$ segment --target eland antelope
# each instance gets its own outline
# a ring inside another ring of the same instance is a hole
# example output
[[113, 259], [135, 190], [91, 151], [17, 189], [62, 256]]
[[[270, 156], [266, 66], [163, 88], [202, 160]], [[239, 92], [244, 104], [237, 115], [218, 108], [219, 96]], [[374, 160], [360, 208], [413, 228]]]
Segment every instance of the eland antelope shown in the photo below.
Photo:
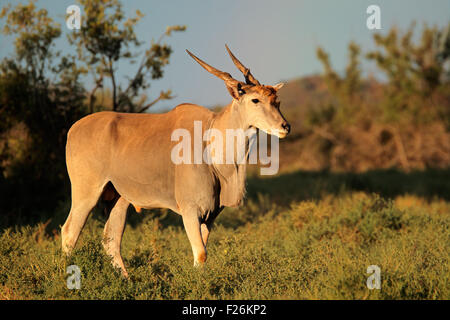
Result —
[[223, 80], [233, 100], [218, 114], [204, 107], [187, 103], [179, 105], [169, 112], [161, 114], [139, 114], [108, 112], [100, 112], [89, 115], [76, 122], [68, 132], [66, 148], [66, 164], [71, 183], [71, 210], [61, 232], [63, 251], [68, 255], [75, 245], [90, 212], [101, 197], [115, 200], [104, 229], [103, 244], [106, 251], [113, 259], [113, 263], [127, 277], [127, 272], [122, 259], [120, 250], [128, 206], [132, 204], [138, 212], [142, 208], [168, 208], [181, 215], [194, 257], [194, 265], [203, 265], [207, 258], [206, 245], [214, 220], [225, 206], [235, 207], [241, 203], [245, 190], [246, 163], [221, 164], [213, 163], [190, 164], [184, 163], [176, 164], [171, 161], [171, 151], [176, 143], [171, 138], [172, 131], [181, 128], [193, 133], [195, 121], [201, 121], [205, 128], [213, 128], [223, 133], [228, 129], [242, 129], [257, 128], [265, 132], [275, 134], [282, 138], [290, 132], [290, 126], [281, 113], [277, 99], [277, 91], [282, 87], [282, 83], [272, 86], [262, 85], [226, 46], [231, 59], [245, 77], [245, 82], [235, 80], [229, 73], [223, 72], [209, 65], [186, 50], [190, 56], [209, 72]]

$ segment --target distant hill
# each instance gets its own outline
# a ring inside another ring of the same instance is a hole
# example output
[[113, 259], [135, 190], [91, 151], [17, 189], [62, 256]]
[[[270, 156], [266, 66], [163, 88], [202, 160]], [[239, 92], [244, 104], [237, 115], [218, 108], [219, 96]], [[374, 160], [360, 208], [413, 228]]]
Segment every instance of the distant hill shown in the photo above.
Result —
[[[296, 78], [288, 81], [285, 85], [279, 92], [279, 99], [280, 99], [282, 108], [290, 109], [300, 107], [315, 107], [333, 99], [323, 77], [319, 75], [304, 76], [306, 77]], [[380, 96], [382, 84], [373, 78], [369, 78], [369, 80], [363, 81], [363, 85], [362, 90], [363, 94], [369, 98], [379, 98]]]
[[[284, 87], [279, 92], [279, 100], [281, 103], [281, 109], [283, 113], [294, 126], [292, 131], [298, 132], [298, 126], [301, 126], [304, 118], [309, 110], [320, 107], [333, 102], [335, 98], [330, 92], [326, 83], [323, 77], [319, 75], [312, 75], [293, 79], [286, 82]], [[383, 84], [372, 78], [366, 80], [362, 80], [362, 86], [361, 91], [365, 99], [369, 99], [372, 101], [380, 101], [382, 94], [382, 90]], [[295, 126], [297, 123], [297, 129]]]
[[305, 106], [313, 106], [325, 101], [330, 98], [327, 86], [321, 76], [315, 75], [299, 78], [288, 81], [285, 85], [279, 92], [279, 99], [282, 103], [282, 108], [290, 109]]

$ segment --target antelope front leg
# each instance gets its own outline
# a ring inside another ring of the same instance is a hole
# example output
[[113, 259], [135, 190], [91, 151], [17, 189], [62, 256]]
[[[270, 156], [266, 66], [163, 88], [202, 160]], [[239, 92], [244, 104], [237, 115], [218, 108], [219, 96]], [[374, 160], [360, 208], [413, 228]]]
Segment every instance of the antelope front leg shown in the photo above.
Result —
[[206, 248], [203, 241], [202, 237], [200, 221], [197, 212], [193, 211], [183, 215], [183, 221], [188, 238], [191, 244], [193, 254], [194, 258], [194, 266], [201, 266], [205, 263], [207, 256]]

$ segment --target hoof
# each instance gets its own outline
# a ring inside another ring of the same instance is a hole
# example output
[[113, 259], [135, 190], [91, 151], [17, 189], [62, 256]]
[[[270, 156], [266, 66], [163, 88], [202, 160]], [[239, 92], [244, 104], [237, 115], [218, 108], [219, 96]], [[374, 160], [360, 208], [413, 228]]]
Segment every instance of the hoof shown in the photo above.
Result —
[[206, 252], [203, 252], [199, 254], [197, 258], [194, 262], [194, 266], [196, 267], [200, 267], [204, 265], [205, 261], [206, 263], [207, 256]]

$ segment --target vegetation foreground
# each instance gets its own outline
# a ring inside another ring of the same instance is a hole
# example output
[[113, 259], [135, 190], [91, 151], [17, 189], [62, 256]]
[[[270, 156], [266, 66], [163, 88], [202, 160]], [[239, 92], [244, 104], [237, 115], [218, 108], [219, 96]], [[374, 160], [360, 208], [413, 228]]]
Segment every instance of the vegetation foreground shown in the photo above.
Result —
[[[124, 259], [131, 278], [126, 280], [112, 267], [101, 246], [101, 234], [106, 219], [98, 209], [89, 219], [74, 253], [69, 259], [62, 256], [58, 224], [63, 221], [69, 209], [67, 204], [62, 205], [57, 215], [47, 222], [3, 228], [0, 237], [0, 298], [5, 299], [450, 299], [450, 276], [449, 272], [450, 232], [449, 171], [420, 172], [405, 174], [394, 171], [380, 171], [361, 175], [297, 172], [267, 179], [249, 178], [247, 199], [244, 206], [238, 209], [227, 209], [219, 216], [208, 246], [208, 260], [203, 270], [192, 267], [192, 254], [180, 217], [169, 211], [149, 211], [139, 214], [130, 209], [122, 246]], [[66, 267], [72, 264], [79, 266], [82, 272], [81, 290], [68, 290], [66, 284]], [[369, 276], [366, 272], [369, 265], [378, 265], [381, 270], [381, 289], [368, 290], [366, 283]]]

